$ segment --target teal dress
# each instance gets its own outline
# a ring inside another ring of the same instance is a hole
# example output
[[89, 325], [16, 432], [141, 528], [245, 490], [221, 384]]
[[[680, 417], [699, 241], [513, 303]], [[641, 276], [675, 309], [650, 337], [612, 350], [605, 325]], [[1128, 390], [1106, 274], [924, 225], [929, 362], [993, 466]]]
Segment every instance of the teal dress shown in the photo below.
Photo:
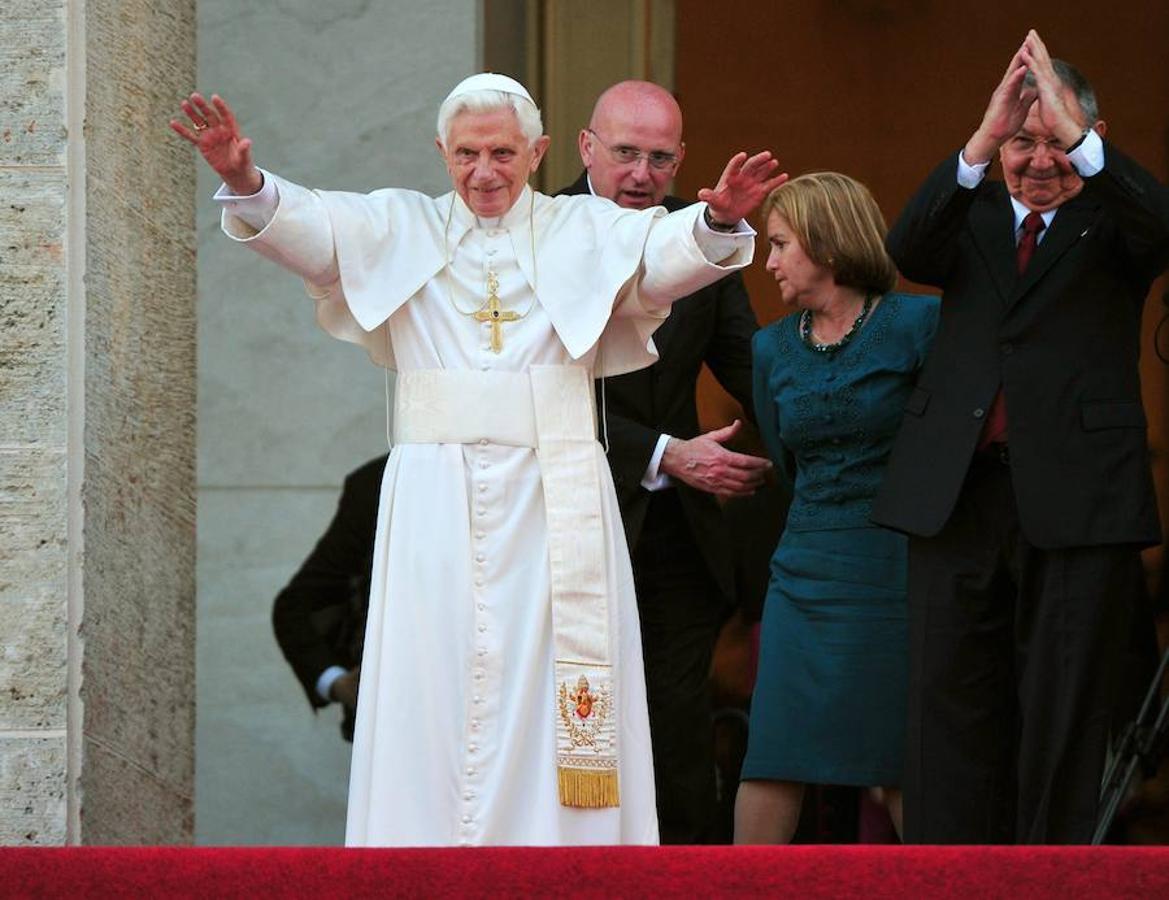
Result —
[[784, 532], [771, 561], [771, 575], [763, 616], [758, 674], [751, 709], [749, 743], [741, 777], [827, 784], [897, 786], [901, 779], [907, 692], [906, 538], [869, 523], [870, 510], [908, 397], [937, 326], [939, 305], [935, 297], [889, 293], [878, 303], [853, 339], [835, 352], [818, 352], [801, 340], [798, 315], [790, 315], [757, 333], [753, 340], [754, 400], [759, 428], [780, 474], [788, 480], [793, 496]]

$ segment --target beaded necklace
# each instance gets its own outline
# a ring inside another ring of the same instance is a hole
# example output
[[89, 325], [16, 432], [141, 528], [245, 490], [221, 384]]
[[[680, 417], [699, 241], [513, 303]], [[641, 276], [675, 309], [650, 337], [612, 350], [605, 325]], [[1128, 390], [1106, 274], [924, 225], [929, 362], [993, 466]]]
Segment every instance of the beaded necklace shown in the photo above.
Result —
[[827, 354], [834, 353], [846, 346], [855, 336], [860, 329], [871, 312], [875, 299], [875, 295], [866, 295], [861, 309], [849, 330], [838, 340], [832, 343], [817, 343], [812, 336], [812, 311], [807, 309], [801, 311], [799, 323], [799, 335], [805, 345], [814, 351]]

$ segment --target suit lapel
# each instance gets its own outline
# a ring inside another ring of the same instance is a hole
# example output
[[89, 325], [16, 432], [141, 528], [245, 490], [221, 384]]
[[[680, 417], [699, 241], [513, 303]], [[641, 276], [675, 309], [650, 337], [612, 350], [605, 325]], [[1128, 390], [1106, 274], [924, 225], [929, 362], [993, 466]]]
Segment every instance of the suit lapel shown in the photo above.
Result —
[[654, 332], [653, 339], [655, 345], [659, 353], [659, 358], [663, 355], [666, 348], [670, 343], [675, 329], [674, 326], [678, 318], [676, 310], [677, 300], [671, 309], [671, 313]]
[[1015, 303], [1031, 289], [1062, 256], [1087, 234], [1095, 218], [1096, 205], [1077, 197], [1061, 206], [1055, 216], [1047, 233], [1039, 243], [1025, 273], [1018, 280], [1011, 302]]
[[1006, 190], [1000, 184], [995, 186], [994, 193], [983, 201], [975, 203], [970, 212], [971, 230], [980, 252], [992, 276], [1003, 303], [1009, 303], [1015, 289], [1017, 280], [1014, 232], [1014, 215]]

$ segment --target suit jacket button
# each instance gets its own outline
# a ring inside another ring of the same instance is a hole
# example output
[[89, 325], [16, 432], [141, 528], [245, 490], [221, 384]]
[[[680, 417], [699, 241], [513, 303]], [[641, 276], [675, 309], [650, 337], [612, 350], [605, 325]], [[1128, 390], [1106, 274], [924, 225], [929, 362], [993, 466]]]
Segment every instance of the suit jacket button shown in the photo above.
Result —
[[1003, 355], [1010, 355], [1013, 351], [1013, 345], [1008, 342], [1002, 344], [1000, 349]]
[[974, 418], [979, 419], [983, 417], [985, 413], [984, 409], [979, 408], [974, 409], [972, 414]]

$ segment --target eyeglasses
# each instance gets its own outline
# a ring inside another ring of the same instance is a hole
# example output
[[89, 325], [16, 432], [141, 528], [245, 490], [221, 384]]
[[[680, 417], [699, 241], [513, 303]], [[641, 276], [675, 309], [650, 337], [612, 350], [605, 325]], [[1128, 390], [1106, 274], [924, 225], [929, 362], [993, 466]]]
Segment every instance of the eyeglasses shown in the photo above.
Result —
[[1049, 152], [1064, 152], [1066, 146], [1056, 138], [1036, 138], [1024, 135], [1017, 135], [1007, 142], [1009, 149], [1019, 153], [1030, 153], [1037, 149], [1039, 145], [1046, 145]]
[[605, 143], [592, 128], [585, 129], [609, 152], [615, 161], [623, 165], [633, 165], [645, 158], [649, 166], [654, 169], [663, 171], [668, 170], [678, 164], [679, 158], [677, 154], [663, 151], [644, 151], [639, 148], [627, 145], [621, 145], [611, 146]]

